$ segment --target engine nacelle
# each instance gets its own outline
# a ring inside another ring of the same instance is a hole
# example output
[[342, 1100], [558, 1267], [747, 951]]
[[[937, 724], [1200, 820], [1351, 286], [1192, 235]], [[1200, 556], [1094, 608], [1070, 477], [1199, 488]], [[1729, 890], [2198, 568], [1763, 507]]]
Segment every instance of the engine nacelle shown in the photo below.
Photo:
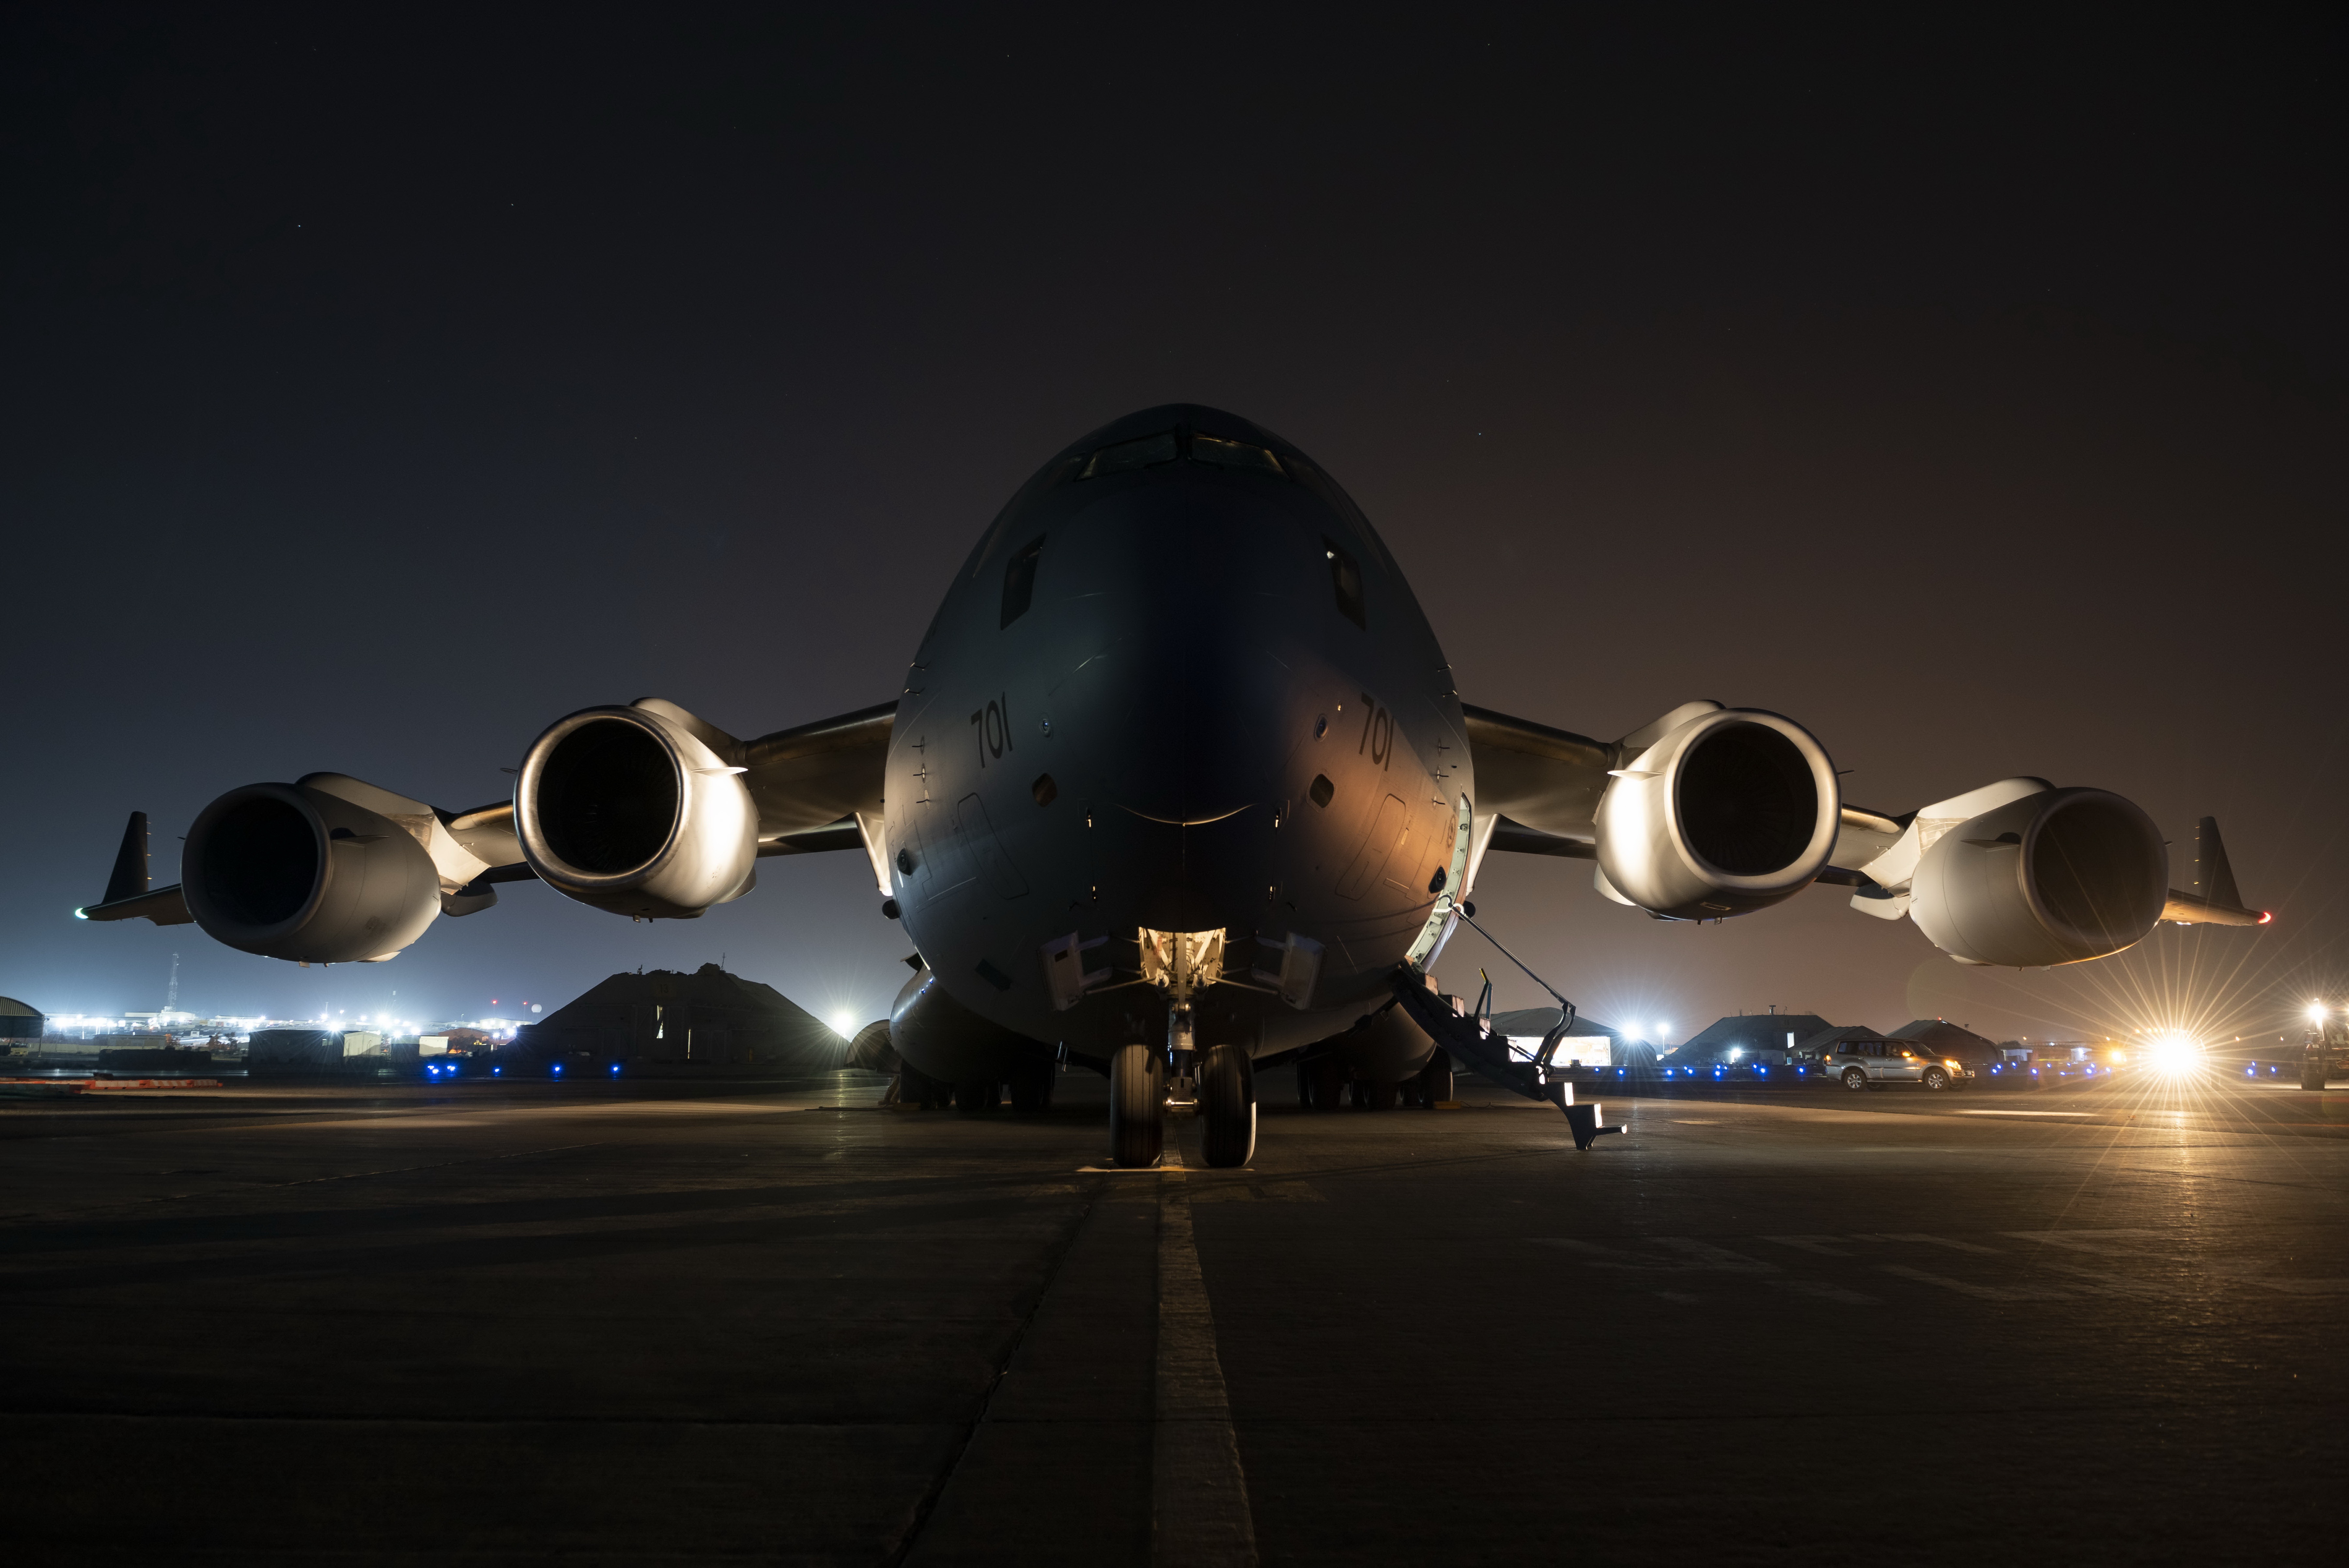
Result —
[[529, 864], [543, 880], [574, 899], [608, 911], [647, 918], [690, 918], [750, 890], [756, 867], [758, 815], [741, 773], [667, 713], [636, 706], [589, 709], [560, 720], [543, 733], [525, 754], [515, 798], [515, 831]]
[[264, 782], [233, 790], [207, 805], [191, 828], [182, 858], [182, 885], [189, 911], [204, 931], [225, 945], [261, 956], [305, 962], [381, 961], [412, 943], [440, 911], [440, 882], [429, 853], [406, 828], [337, 795], [296, 784]]
[[2142, 939], [2159, 919], [2168, 896], [2168, 855], [2158, 829], [2144, 811], [2124, 797], [2095, 788], [2040, 790], [1965, 821], [1944, 833], [1925, 850], [1914, 876], [1909, 914], [1934, 944], [1964, 962], [2015, 967], [2044, 967], [2093, 960], [2122, 950]]
[[1750, 912], [1780, 902], [1807, 886], [1826, 865], [1839, 830], [1840, 798], [1833, 764], [1822, 747], [1800, 724], [1760, 710], [1717, 709], [1682, 723], [1616, 770], [1595, 815], [1601, 890], [1667, 918], [1702, 920]]

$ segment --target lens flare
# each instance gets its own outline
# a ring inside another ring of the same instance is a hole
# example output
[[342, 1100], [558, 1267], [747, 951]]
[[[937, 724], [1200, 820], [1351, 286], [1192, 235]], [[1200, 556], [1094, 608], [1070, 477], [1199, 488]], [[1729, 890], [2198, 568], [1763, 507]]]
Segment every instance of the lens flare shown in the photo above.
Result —
[[2168, 1077], [2183, 1076], [2199, 1070], [2204, 1063], [2203, 1052], [2199, 1043], [2183, 1031], [2176, 1031], [2156, 1036], [2150, 1044], [2147, 1063], [2155, 1072]]

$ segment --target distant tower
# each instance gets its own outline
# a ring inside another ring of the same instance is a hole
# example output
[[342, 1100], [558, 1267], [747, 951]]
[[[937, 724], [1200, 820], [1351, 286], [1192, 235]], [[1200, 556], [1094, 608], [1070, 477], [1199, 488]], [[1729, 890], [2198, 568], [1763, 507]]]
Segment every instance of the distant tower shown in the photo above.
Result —
[[176, 1010], [178, 973], [180, 965], [180, 955], [174, 952], [165, 1003], [165, 1011]]

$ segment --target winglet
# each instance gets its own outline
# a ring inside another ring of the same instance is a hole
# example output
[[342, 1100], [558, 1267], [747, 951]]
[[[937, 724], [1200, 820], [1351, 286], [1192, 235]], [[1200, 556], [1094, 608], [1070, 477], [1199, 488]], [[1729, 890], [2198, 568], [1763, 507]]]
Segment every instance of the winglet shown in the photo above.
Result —
[[2199, 820], [2195, 832], [2194, 879], [2190, 890], [2209, 903], [2240, 907], [2241, 901], [2233, 873], [2223, 846], [2216, 819], [2206, 815]]
[[143, 811], [132, 811], [129, 816], [109, 880], [100, 904], [109, 904], [147, 893], [150, 888], [148, 838], [148, 816]]
[[193, 920], [179, 885], [152, 889], [149, 865], [148, 820], [145, 812], [131, 812], [106, 892], [100, 902], [74, 910], [77, 919], [101, 922], [142, 917], [160, 926], [190, 923]]
[[2273, 912], [2244, 908], [2213, 816], [2199, 818], [2196, 826], [2194, 868], [2190, 892], [2171, 890], [2160, 919], [2182, 924], [2218, 924], [2238, 926], [2266, 926], [2273, 921]]

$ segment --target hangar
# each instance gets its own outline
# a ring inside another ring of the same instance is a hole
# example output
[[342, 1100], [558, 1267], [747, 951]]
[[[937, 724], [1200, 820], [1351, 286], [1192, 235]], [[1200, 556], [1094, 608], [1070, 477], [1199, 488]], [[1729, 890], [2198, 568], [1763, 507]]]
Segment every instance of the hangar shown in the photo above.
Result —
[[629, 1072], [686, 1076], [732, 1071], [822, 1071], [842, 1065], [847, 1044], [834, 1031], [771, 987], [731, 974], [714, 962], [689, 973], [663, 970], [614, 974], [537, 1023], [517, 1029], [514, 1047], [539, 1058], [588, 1057], [600, 1065], [624, 1064]]
[[37, 1040], [43, 1036], [46, 1024], [45, 1015], [26, 1003], [11, 997], [0, 997], [0, 1039], [25, 1040]]

